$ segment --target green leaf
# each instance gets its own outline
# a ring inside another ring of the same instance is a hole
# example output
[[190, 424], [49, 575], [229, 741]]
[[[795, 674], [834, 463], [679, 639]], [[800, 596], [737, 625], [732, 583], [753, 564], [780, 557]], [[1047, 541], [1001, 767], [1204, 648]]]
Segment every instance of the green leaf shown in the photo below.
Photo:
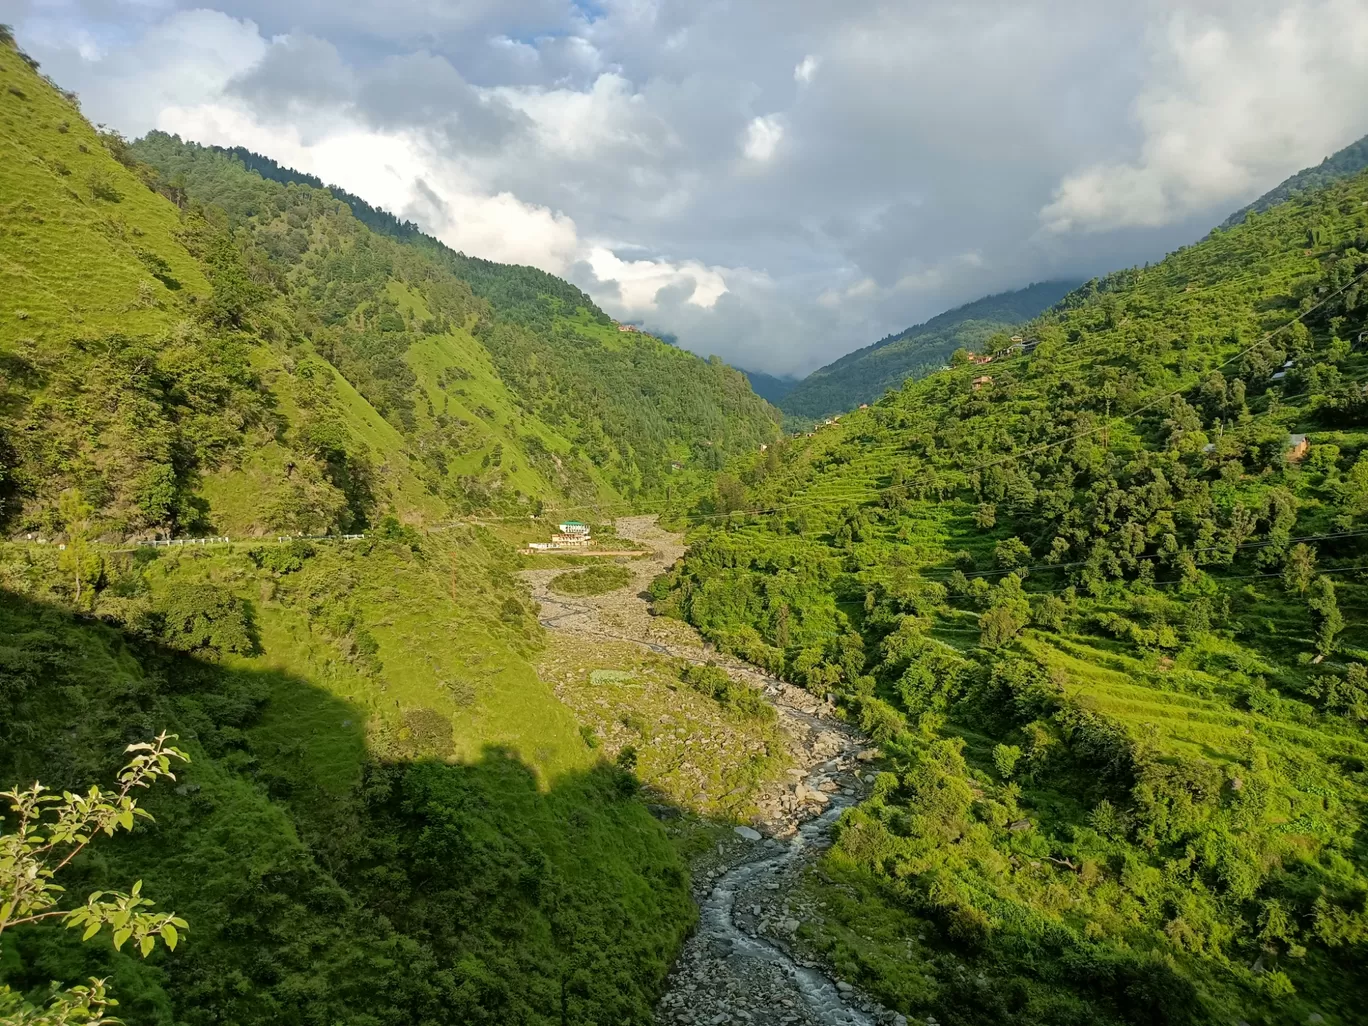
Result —
[[118, 818], [118, 823], [126, 830], [131, 830], [133, 826], [133, 814], [131, 810], [124, 810]]
[[132, 932], [131, 928], [126, 927], [121, 929], [116, 930], [113, 936], [113, 940], [116, 951], [121, 949], [122, 945], [128, 940]]
[[100, 931], [102, 925], [97, 919], [88, 925], [82, 936], [82, 942], [88, 941]]
[[178, 933], [175, 927], [169, 921], [161, 928], [161, 934], [169, 950], [174, 951], [178, 942]]
[[146, 936], [140, 940], [140, 952], [142, 957], [146, 958], [148, 954], [152, 951], [155, 946], [155, 938], [152, 936]]

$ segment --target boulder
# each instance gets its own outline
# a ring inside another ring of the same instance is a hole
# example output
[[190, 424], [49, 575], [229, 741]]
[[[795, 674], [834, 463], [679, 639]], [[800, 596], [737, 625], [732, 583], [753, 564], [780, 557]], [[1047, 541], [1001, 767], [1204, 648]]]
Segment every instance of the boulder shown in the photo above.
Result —
[[736, 834], [745, 839], [753, 842], [762, 840], [762, 835], [754, 829], [748, 826], [741, 825], [734, 828]]

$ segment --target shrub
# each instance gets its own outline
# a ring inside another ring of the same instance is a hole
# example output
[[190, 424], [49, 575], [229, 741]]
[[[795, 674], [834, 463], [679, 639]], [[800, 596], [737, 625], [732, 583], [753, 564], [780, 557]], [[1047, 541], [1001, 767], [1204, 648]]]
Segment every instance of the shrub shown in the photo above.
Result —
[[178, 583], [172, 585], [158, 606], [159, 635], [167, 644], [185, 651], [204, 651], [221, 654], [230, 653], [253, 654], [258, 648], [254, 625], [248, 608], [242, 600], [225, 589], [209, 583]]
[[549, 586], [551, 590], [559, 594], [575, 596], [601, 595], [618, 589], [627, 584], [633, 577], [629, 568], [615, 563], [599, 563], [580, 571], [575, 571], [559, 574], [550, 581]]
[[122, 197], [116, 186], [112, 175], [102, 169], [96, 169], [91, 171], [87, 178], [87, 184], [93, 198], [115, 203], [120, 202]]

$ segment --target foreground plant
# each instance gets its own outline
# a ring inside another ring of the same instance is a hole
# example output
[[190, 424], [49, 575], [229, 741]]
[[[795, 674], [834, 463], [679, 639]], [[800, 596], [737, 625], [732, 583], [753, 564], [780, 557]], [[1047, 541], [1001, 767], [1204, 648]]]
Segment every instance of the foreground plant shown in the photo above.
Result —
[[[173, 914], [151, 912], [155, 902], [141, 895], [141, 880], [128, 891], [93, 891], [81, 906], [65, 910], [58, 907], [66, 891], [54, 878], [101, 833], [111, 837], [119, 830], [131, 830], [137, 818], [152, 819], [133, 796], [134, 788], [149, 787], [162, 777], [173, 780], [172, 760], [189, 761], [188, 755], [170, 744], [177, 738], [164, 732], [152, 741], [130, 744], [125, 752], [136, 753], [118, 774], [116, 791], [92, 786], [88, 792], [55, 794], [36, 781], [29, 789], [0, 793], [8, 801], [16, 829], [0, 834], [0, 941], [6, 929], [61, 918], [69, 928], [83, 928], [82, 940], [90, 940], [106, 927], [111, 928], [116, 951], [131, 941], [144, 958], [154, 950], [158, 938], [173, 951], [188, 923]], [[100, 1026], [120, 1021], [105, 1014], [118, 1003], [107, 993], [106, 981], [92, 978], [87, 986], [62, 987], [54, 983], [44, 1006], [34, 1005], [7, 987], [0, 985], [0, 1026]]]

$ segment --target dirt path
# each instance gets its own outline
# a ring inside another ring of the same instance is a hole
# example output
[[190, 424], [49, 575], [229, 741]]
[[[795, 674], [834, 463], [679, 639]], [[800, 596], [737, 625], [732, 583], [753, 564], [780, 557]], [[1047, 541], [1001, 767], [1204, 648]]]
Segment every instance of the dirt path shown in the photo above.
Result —
[[867, 783], [868, 743], [834, 718], [830, 705], [743, 662], [715, 651], [684, 623], [650, 616], [644, 592], [652, 579], [672, 566], [684, 553], [683, 537], [662, 530], [651, 516], [618, 519], [618, 534], [651, 547], [651, 556], [623, 563], [634, 572], [631, 583], [604, 596], [566, 598], [549, 591], [548, 583], [562, 569], [530, 570], [523, 573], [541, 607], [540, 620], [548, 629], [581, 637], [632, 643], [662, 654], [700, 662], [712, 660], [760, 689], [780, 713], [780, 722], [793, 739], [799, 767], [760, 796], [754, 828], [737, 827], [738, 843], [720, 847], [712, 866], [695, 868], [694, 889], [700, 908], [700, 926], [685, 944], [657, 1010], [658, 1022], [713, 1026], [731, 1023], [758, 1026], [817, 1026], [885, 1023], [906, 1026], [906, 1019], [882, 1009], [793, 950], [793, 938], [808, 910], [797, 889], [805, 868], [830, 844], [830, 828], [843, 810], [857, 801]]

